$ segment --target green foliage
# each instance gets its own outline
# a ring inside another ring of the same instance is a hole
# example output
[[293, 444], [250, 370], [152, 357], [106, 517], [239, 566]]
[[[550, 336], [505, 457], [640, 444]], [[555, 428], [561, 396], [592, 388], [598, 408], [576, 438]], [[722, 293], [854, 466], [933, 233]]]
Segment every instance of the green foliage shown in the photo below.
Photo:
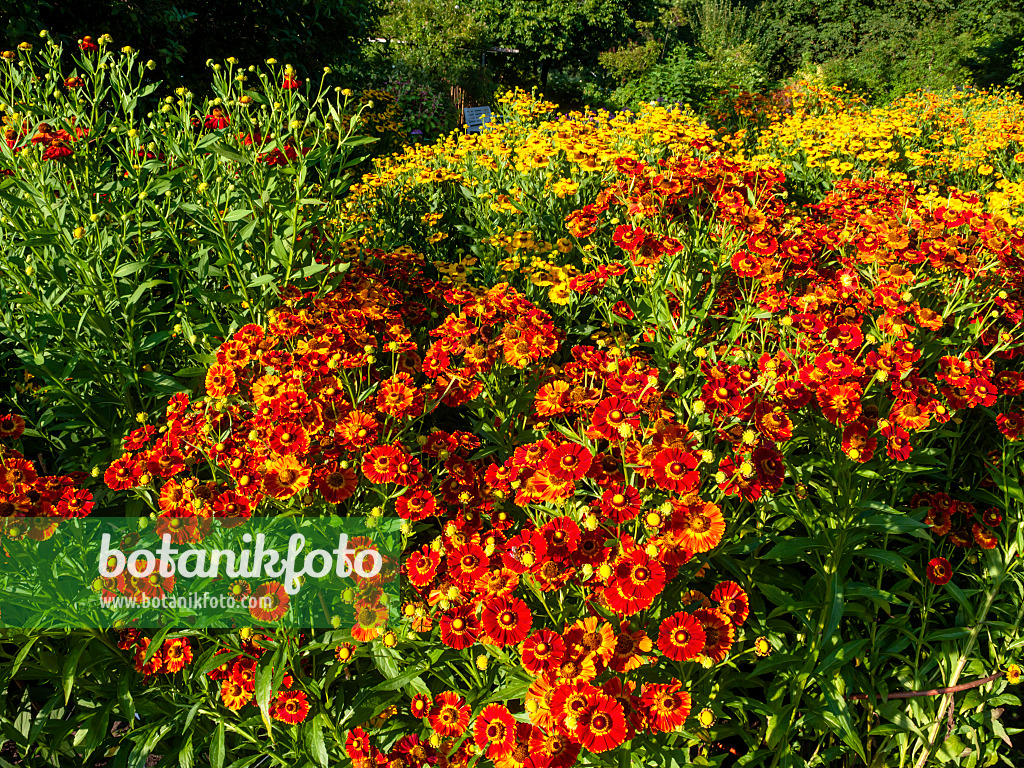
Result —
[[415, 141], [433, 140], [455, 128], [457, 123], [457, 115], [449, 93], [442, 89], [410, 80], [396, 77], [388, 81], [385, 87], [389, 93], [393, 94], [398, 108], [401, 113], [401, 121], [405, 132]]
[[[144, 66], [135, 54], [114, 54], [104, 49], [79, 56], [74, 70], [61, 71], [61, 48], [52, 43], [37, 54], [25, 50], [1, 62], [0, 93], [7, 140], [0, 147], [0, 338], [36, 383], [29, 414], [71, 465], [87, 467], [120, 455], [120, 442], [138, 415], [156, 415], [171, 394], [202, 386], [202, 366], [218, 343], [238, 326], [265, 318], [282, 285], [317, 274], [322, 268], [314, 258], [329, 236], [330, 204], [350, 185], [356, 145], [373, 139], [354, 139], [355, 118], [345, 114], [349, 97], [328, 98], [323, 86], [283, 89], [287, 71], [276, 68], [250, 75], [231, 64], [213, 66], [214, 101], [200, 100], [181, 87], [156, 110], [144, 114], [138, 105], [159, 87], [143, 84]], [[78, 86], [66, 86], [64, 76], [79, 78]]]
[[635, 107], [638, 101], [660, 101], [685, 103], [697, 108], [707, 105], [721, 90], [734, 88], [754, 92], [760, 90], [766, 81], [766, 76], [756, 60], [753, 46], [747, 42], [724, 50], [712, 59], [702, 51], [692, 51], [685, 45], [678, 46], [667, 58], [665, 62], [654, 67], [642, 78], [617, 88], [612, 98], [618, 107], [624, 109]]
[[654, 8], [635, 0], [513, 0], [468, 0], [478, 19], [486, 25], [491, 42], [519, 50], [512, 65], [529, 67], [542, 82], [546, 81], [549, 70], [564, 65], [594, 65], [599, 52], [612, 48], [627, 40], [634, 28], [634, 20], [646, 20]]
[[111, 34], [119, 48], [125, 44], [146, 52], [146, 57], [156, 60], [167, 82], [181, 83], [195, 91], [210, 87], [204, 62], [233, 55], [248, 65], [273, 57], [292, 63], [305, 78], [327, 65], [339, 68], [359, 59], [359, 44], [371, 31], [380, 12], [380, 0], [148, 0], [144, 3], [128, 3], [117, 0], [78, 0], [72, 3], [45, 2], [40, 0], [12, 0], [4, 3], [0, 19], [0, 46], [12, 48], [22, 41], [35, 39], [42, 28], [68, 48], [85, 35]]
[[474, 69], [483, 45], [484, 27], [467, 6], [438, 0], [394, 0], [380, 22], [379, 34], [390, 41], [392, 58], [398, 66], [416, 78], [430, 82], [435, 81], [460, 82]]

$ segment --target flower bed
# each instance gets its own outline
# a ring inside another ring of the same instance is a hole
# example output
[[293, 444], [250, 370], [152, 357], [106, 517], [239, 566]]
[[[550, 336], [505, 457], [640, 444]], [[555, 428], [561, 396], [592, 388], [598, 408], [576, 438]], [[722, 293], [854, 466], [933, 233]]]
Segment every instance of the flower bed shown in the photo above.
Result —
[[[238, 323], [205, 366], [205, 396], [174, 395], [162, 420], [131, 433], [103, 478], [116, 499], [133, 498], [163, 516], [327, 513], [403, 521], [405, 597], [397, 618], [386, 625], [372, 595], [354, 595], [359, 621], [327, 632], [173, 633], [156, 642], [142, 634], [41, 639], [7, 664], [60, 699], [82, 701], [69, 729], [35, 734], [48, 748], [90, 747], [105, 747], [112, 669], [142, 721], [122, 739], [186, 763], [205, 750], [212, 765], [345, 760], [359, 766], [771, 765], [924, 765], [928, 758], [994, 764], [1014, 730], [999, 717], [1019, 700], [1005, 690], [1018, 679], [1022, 494], [1019, 466], [1024, 233], [968, 190], [927, 190], [894, 178], [844, 179], [812, 206], [794, 206], [783, 171], [744, 159], [689, 113], [650, 106], [631, 122], [600, 115], [550, 117], [551, 104], [512, 94], [501, 128], [420, 148], [381, 163], [346, 200], [346, 223], [360, 230], [345, 245], [321, 253], [329, 278], [322, 287], [288, 286], [263, 322]], [[50, 510], [89, 503], [78, 476], [42, 477], [14, 448], [6, 447], [4, 499], [29, 534], [44, 539]], [[22, 427], [9, 416], [0, 425], [10, 444]], [[956, 698], [946, 689], [990, 678]]]

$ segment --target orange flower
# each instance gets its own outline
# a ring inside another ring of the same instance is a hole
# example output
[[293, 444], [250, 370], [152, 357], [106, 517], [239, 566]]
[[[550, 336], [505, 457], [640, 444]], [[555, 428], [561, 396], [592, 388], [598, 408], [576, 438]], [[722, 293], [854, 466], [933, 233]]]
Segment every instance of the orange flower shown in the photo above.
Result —
[[711, 550], [720, 543], [725, 531], [725, 522], [720, 507], [713, 503], [707, 502], [692, 506], [674, 505], [675, 511], [668, 526], [680, 534], [682, 546], [693, 553], [701, 553]]
[[596, 753], [605, 752], [622, 744], [627, 734], [627, 727], [623, 706], [611, 696], [599, 693], [590, 697], [577, 718], [575, 730], [575, 734], [585, 748]]
[[700, 623], [706, 637], [704, 649], [700, 655], [700, 660], [712, 663], [718, 663], [725, 659], [733, 643], [734, 633], [734, 628], [726, 616], [718, 610], [696, 609], [693, 615]]
[[234, 370], [227, 365], [215, 364], [209, 368], [205, 381], [207, 394], [211, 397], [216, 398], [222, 398], [237, 392], [237, 384]]
[[161, 648], [161, 652], [163, 656], [163, 668], [166, 672], [171, 673], [178, 672], [188, 663], [192, 661], [193, 655], [188, 638], [175, 638], [165, 643]]
[[271, 710], [271, 715], [274, 719], [291, 724], [301, 723], [306, 717], [310, 709], [305, 693], [301, 691], [283, 691], [278, 693], [277, 699]]
[[456, 736], [465, 732], [468, 726], [471, 712], [470, 708], [462, 697], [451, 691], [439, 693], [435, 698], [434, 705], [427, 716], [431, 728], [442, 737]]
[[259, 622], [276, 622], [287, 613], [290, 599], [282, 584], [276, 581], [268, 581], [253, 590], [249, 598], [249, 614]]
[[703, 651], [706, 643], [706, 635], [702, 624], [695, 615], [684, 612], [677, 612], [662, 621], [659, 630], [658, 648], [667, 656], [676, 661], [683, 661], [694, 658]]
[[487, 602], [484, 607], [481, 618], [484, 630], [491, 641], [499, 647], [517, 644], [525, 638], [532, 624], [532, 614], [524, 601], [515, 597], [498, 597]]
[[673, 678], [670, 684], [644, 684], [640, 702], [646, 707], [649, 720], [653, 731], [671, 732], [680, 728], [691, 712], [691, 696], [687, 691], [683, 690], [680, 682]]
[[265, 464], [263, 472], [263, 486], [266, 493], [271, 496], [278, 499], [285, 499], [290, 498], [309, 486], [312, 470], [299, 462], [294, 456], [285, 456]]
[[221, 690], [221, 697], [224, 704], [230, 710], [236, 711], [249, 702], [253, 696], [253, 691], [247, 689], [240, 683], [232, 679], [226, 679], [222, 681]]

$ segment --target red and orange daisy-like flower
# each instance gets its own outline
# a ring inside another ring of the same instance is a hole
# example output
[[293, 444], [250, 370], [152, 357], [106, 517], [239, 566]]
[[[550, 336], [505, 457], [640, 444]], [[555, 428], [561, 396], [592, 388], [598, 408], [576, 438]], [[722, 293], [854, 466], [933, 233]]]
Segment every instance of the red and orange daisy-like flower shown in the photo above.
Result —
[[264, 467], [262, 480], [264, 490], [268, 495], [278, 499], [286, 499], [292, 497], [309, 486], [312, 469], [302, 464], [293, 456], [285, 456], [266, 463]]
[[413, 696], [410, 706], [410, 712], [416, 719], [421, 719], [427, 716], [432, 705], [431, 698], [426, 694], [418, 693]]
[[527, 636], [533, 620], [529, 608], [523, 600], [515, 597], [499, 597], [488, 601], [484, 606], [481, 618], [483, 628], [492, 643], [500, 647], [516, 644], [522, 641]]
[[510, 752], [515, 741], [516, 729], [516, 723], [510, 711], [504, 706], [500, 704], [488, 704], [478, 715], [474, 724], [473, 735], [475, 743], [480, 750], [486, 749], [489, 757], [502, 756]]
[[646, 654], [650, 653], [653, 648], [653, 643], [644, 630], [631, 631], [629, 621], [623, 621], [615, 638], [614, 652], [608, 663], [609, 667], [620, 673], [628, 672], [638, 668], [648, 661]]
[[364, 455], [362, 465], [363, 474], [373, 483], [380, 484], [396, 482], [399, 472], [399, 467], [406, 458], [404, 451], [394, 445], [380, 445], [373, 448]]
[[521, 650], [521, 658], [523, 667], [532, 675], [542, 675], [553, 671], [559, 666], [564, 658], [566, 647], [561, 635], [549, 629], [541, 629], [534, 633], [524, 640]]
[[344, 502], [354, 494], [358, 484], [358, 478], [353, 468], [344, 468], [339, 465], [330, 463], [318, 467], [314, 472], [313, 483], [314, 487], [328, 503], [339, 504]]
[[639, 491], [632, 486], [622, 486], [618, 484], [613, 484], [604, 491], [601, 500], [601, 510], [617, 523], [623, 523], [635, 518], [642, 508], [642, 501]]
[[698, 459], [690, 453], [677, 448], [667, 448], [657, 452], [652, 461], [653, 478], [656, 484], [663, 489], [686, 493], [697, 488], [699, 481], [699, 473], [695, 471], [698, 465]]
[[612, 579], [604, 594], [612, 610], [622, 615], [630, 615], [650, 607], [654, 600], [664, 589], [666, 581], [666, 572], [664, 566], [656, 559], [651, 558], [644, 549], [634, 549], [627, 554], [619, 558], [614, 565]]
[[104, 475], [104, 480], [108, 487], [114, 490], [123, 490], [135, 487], [143, 470], [142, 465], [127, 453], [120, 458], [114, 461], [106, 471]]
[[269, 442], [272, 450], [280, 456], [305, 453], [309, 450], [310, 442], [309, 436], [303, 427], [294, 423], [286, 423], [275, 426], [271, 433]]
[[847, 424], [854, 421], [860, 416], [862, 409], [861, 398], [862, 392], [859, 385], [852, 383], [833, 383], [820, 388], [817, 392], [817, 397], [824, 416], [831, 422], [838, 425]]
[[633, 228], [625, 224], [618, 226], [613, 234], [613, 242], [624, 250], [630, 252], [634, 251], [642, 245], [649, 232], [640, 227]]
[[569, 768], [576, 764], [581, 747], [578, 743], [574, 742], [568, 735], [553, 729], [546, 731], [536, 727], [531, 733], [528, 745], [528, 752], [535, 761], [535, 765], [544, 765], [548, 768]]
[[623, 743], [627, 734], [627, 725], [622, 704], [612, 697], [602, 693], [597, 693], [588, 698], [576, 721], [575, 734], [584, 747], [592, 752], [599, 753], [613, 749]]
[[8, 413], [9, 414], [0, 414], [0, 439], [5, 439], [12, 440], [18, 438], [24, 433], [26, 425], [25, 421], [20, 415]]
[[700, 655], [702, 661], [708, 661], [713, 664], [719, 663], [726, 658], [733, 643], [734, 637], [734, 626], [725, 615], [716, 609], [696, 609], [693, 614], [700, 623], [705, 635], [705, 646]]
[[687, 550], [693, 553], [701, 553], [711, 550], [720, 543], [725, 531], [724, 517], [719, 506], [710, 502], [706, 502], [686, 507], [677, 507], [670, 524], [670, 528], [678, 533], [681, 544]]
[[749, 601], [746, 592], [736, 583], [729, 581], [724, 581], [717, 584], [710, 595], [711, 599], [719, 604], [718, 608], [735, 626], [742, 626], [749, 613]]
[[684, 661], [694, 658], [703, 651], [706, 641], [706, 635], [703, 627], [697, 616], [684, 612], [676, 612], [662, 621], [659, 630], [658, 647], [667, 657], [676, 661]]
[[270, 581], [262, 584], [253, 590], [248, 600], [250, 615], [259, 622], [270, 622], [277, 621], [287, 613], [290, 597], [280, 582]]
[[237, 384], [234, 369], [226, 365], [214, 364], [208, 370], [205, 381], [207, 394], [211, 397], [216, 398], [222, 398], [237, 392]]
[[611, 441], [617, 441], [630, 436], [640, 423], [635, 404], [631, 401], [612, 396], [604, 399], [597, 405], [591, 418], [591, 429], [596, 435]]
[[440, 561], [440, 553], [424, 544], [420, 551], [413, 553], [407, 560], [405, 566], [406, 573], [413, 586], [420, 588], [427, 586], [436, 577]]
[[396, 513], [403, 519], [416, 522], [436, 513], [436, 498], [428, 491], [422, 488], [407, 492], [395, 500]]
[[690, 694], [682, 688], [680, 681], [673, 679], [669, 684], [644, 684], [640, 698], [642, 704], [647, 710], [648, 721], [653, 731], [671, 732], [680, 728], [690, 714], [692, 703]]
[[580, 480], [585, 476], [593, 461], [593, 454], [584, 446], [574, 443], [564, 443], [548, 454], [545, 460], [545, 465], [551, 474], [560, 480], [569, 481]]
[[1024, 434], [1024, 414], [1020, 413], [1010, 412], [1009, 413], [999, 414], [996, 419], [997, 427], [1007, 440], [1014, 442], [1020, 439], [1022, 434]]
[[464, 733], [468, 727], [471, 710], [462, 697], [451, 691], [445, 691], [435, 697], [433, 706], [428, 714], [429, 725], [439, 736], [444, 737], [454, 736]]
[[472, 606], [464, 605], [452, 608], [442, 614], [438, 621], [442, 643], [456, 650], [462, 650], [475, 643], [480, 633], [480, 626]]
[[302, 722], [307, 716], [310, 709], [306, 695], [303, 691], [280, 691], [271, 710], [271, 716], [275, 719], [290, 724], [296, 724]]
[[378, 637], [383, 633], [389, 614], [388, 606], [372, 604], [365, 604], [357, 607], [355, 622], [351, 630], [352, 638], [359, 642], [368, 642]]
[[972, 534], [975, 542], [981, 549], [994, 549], [998, 544], [998, 539], [991, 530], [979, 523], [972, 524]]
[[222, 701], [227, 708], [231, 710], [236, 711], [249, 702], [253, 696], [253, 691], [246, 689], [239, 681], [229, 678], [223, 680], [221, 686], [221, 695]]
[[192, 661], [193, 655], [189, 639], [185, 637], [173, 639], [165, 642], [161, 647], [160, 652], [163, 657], [163, 662], [162, 666], [164, 670], [170, 673], [174, 673], [180, 671], [188, 663]]

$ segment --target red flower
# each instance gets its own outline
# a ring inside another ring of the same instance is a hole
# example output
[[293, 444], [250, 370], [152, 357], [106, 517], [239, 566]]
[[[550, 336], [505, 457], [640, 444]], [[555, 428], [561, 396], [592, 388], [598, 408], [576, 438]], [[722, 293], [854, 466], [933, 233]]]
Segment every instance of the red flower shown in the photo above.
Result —
[[564, 443], [548, 454], [544, 463], [553, 476], [561, 480], [568, 481], [575, 481], [583, 478], [589, 469], [593, 460], [593, 455], [588, 449], [581, 445], [574, 443]]
[[1024, 414], [1012, 412], [998, 415], [996, 421], [999, 431], [1004, 435], [1006, 439], [1013, 442], [1018, 440], [1024, 432]]
[[668, 657], [676, 661], [684, 661], [693, 658], [703, 651], [706, 641], [706, 637], [703, 627], [696, 617], [686, 612], [677, 612], [662, 621], [659, 629], [658, 648]]
[[302, 82], [291, 76], [286, 76], [282, 84], [282, 89], [290, 90], [291, 89], [296, 89], [300, 87], [301, 83]]
[[619, 398], [614, 396], [603, 399], [595, 409], [591, 419], [592, 430], [596, 435], [611, 441], [617, 441], [631, 436], [633, 429], [639, 426], [640, 420], [634, 415], [638, 409], [632, 401]]
[[57, 507], [58, 514], [65, 517], [83, 517], [88, 515], [91, 511], [94, 505], [92, 493], [84, 489], [66, 488], [63, 492]]
[[113, 490], [122, 490], [132, 488], [136, 485], [139, 477], [143, 472], [139, 462], [126, 454], [119, 459], [113, 462], [104, 474], [105, 484]]
[[887, 453], [890, 458], [896, 461], [906, 461], [909, 457], [912, 451], [909, 433], [901, 427], [895, 424], [890, 424], [880, 430], [881, 434], [887, 439]]
[[403, 450], [391, 445], [380, 445], [373, 448], [363, 456], [362, 467], [363, 472], [370, 481], [377, 484], [392, 483], [396, 481], [400, 465], [403, 459]]
[[695, 489], [699, 483], [699, 473], [695, 471], [698, 465], [696, 457], [689, 453], [677, 448], [667, 448], [657, 452], [652, 461], [653, 477], [658, 486], [667, 490], [673, 490], [684, 494]]
[[398, 497], [395, 502], [396, 511], [400, 518], [416, 522], [436, 513], [436, 498], [428, 491], [421, 488]]
[[474, 644], [480, 633], [480, 626], [472, 607], [463, 605], [452, 608], [442, 614], [439, 619], [439, 624], [442, 643], [456, 650], [462, 650]]
[[681, 683], [674, 678], [670, 684], [645, 684], [642, 689], [641, 702], [647, 709], [647, 715], [653, 731], [670, 732], [679, 729], [690, 714], [692, 703], [690, 694], [682, 688]]
[[162, 668], [169, 673], [174, 673], [179, 671], [194, 658], [191, 648], [189, 639], [186, 637], [183, 638], [176, 638], [165, 642], [161, 647], [160, 652], [163, 657]]
[[82, 40], [79, 42], [80, 50], [85, 53], [97, 51], [99, 46], [92, 40], [94, 39], [90, 36], [84, 36]]
[[521, 657], [523, 666], [530, 674], [539, 675], [549, 672], [560, 665], [564, 657], [566, 648], [561, 635], [549, 629], [541, 629], [529, 636], [523, 643], [521, 650]]
[[584, 747], [595, 753], [607, 751], [621, 745], [628, 734], [623, 706], [616, 699], [602, 693], [591, 695], [577, 717], [575, 734]]
[[442, 737], [456, 736], [465, 732], [468, 726], [471, 710], [463, 698], [450, 690], [436, 695], [434, 704], [428, 715], [430, 727]]
[[853, 383], [838, 384], [834, 383], [820, 388], [817, 392], [818, 401], [826, 418], [834, 424], [847, 424], [857, 419], [860, 415], [862, 408], [860, 397], [862, 393], [860, 386]]
[[276, 581], [269, 581], [256, 588], [251, 594], [249, 600], [249, 614], [259, 622], [274, 622], [283, 617], [287, 612], [290, 599], [282, 584]]
[[725, 614], [734, 625], [741, 626], [749, 614], [749, 602], [746, 592], [737, 584], [730, 581], [724, 581], [717, 584], [711, 593], [710, 598], [719, 604], [718, 610]]
[[638, 490], [631, 486], [622, 487], [621, 485], [615, 484], [608, 487], [604, 492], [601, 499], [601, 508], [615, 523], [623, 523], [636, 517], [642, 508], [642, 501]]
[[666, 579], [665, 567], [657, 559], [653, 559], [642, 549], [634, 549], [617, 561], [613, 569], [612, 580], [604, 595], [614, 612], [624, 615], [634, 614], [649, 607], [657, 596], [664, 590]]
[[510, 711], [504, 706], [500, 704], [489, 704], [483, 708], [476, 720], [474, 726], [474, 740], [478, 748], [482, 750], [487, 748], [489, 757], [502, 756], [511, 751], [515, 740], [516, 730], [516, 723]]
[[422, 550], [411, 555], [406, 562], [405, 568], [408, 577], [413, 586], [421, 589], [427, 585], [435, 578], [440, 561], [440, 553], [432, 549], [427, 545], [423, 545]]
[[272, 717], [280, 721], [292, 724], [300, 723], [305, 719], [310, 709], [305, 692], [299, 691], [283, 691], [278, 693], [277, 699], [271, 710]]
[[937, 557], [930, 560], [926, 568], [926, 576], [931, 583], [937, 585], [943, 585], [949, 582], [953, 574], [953, 570], [951, 565], [947, 559], [942, 557]]
[[24, 433], [26, 425], [25, 421], [20, 415], [14, 414], [0, 414], [0, 439], [16, 439]]
[[515, 597], [500, 597], [489, 601], [485, 605], [481, 617], [484, 630], [492, 642], [499, 647], [503, 647], [521, 642], [526, 636], [532, 624], [532, 614], [524, 601]]

